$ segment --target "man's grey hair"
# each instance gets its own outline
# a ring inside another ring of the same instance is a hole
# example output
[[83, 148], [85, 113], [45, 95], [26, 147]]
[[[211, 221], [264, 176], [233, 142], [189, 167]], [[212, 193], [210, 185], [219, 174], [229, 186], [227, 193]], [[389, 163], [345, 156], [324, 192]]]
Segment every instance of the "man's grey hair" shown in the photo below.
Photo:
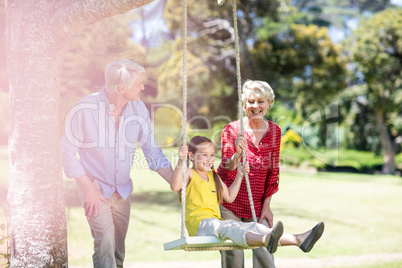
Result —
[[116, 93], [119, 94], [118, 86], [122, 86], [126, 90], [130, 89], [134, 83], [138, 75], [145, 73], [145, 69], [142, 66], [127, 59], [121, 59], [110, 63], [106, 66], [105, 71], [105, 79], [107, 91], [112, 94]]

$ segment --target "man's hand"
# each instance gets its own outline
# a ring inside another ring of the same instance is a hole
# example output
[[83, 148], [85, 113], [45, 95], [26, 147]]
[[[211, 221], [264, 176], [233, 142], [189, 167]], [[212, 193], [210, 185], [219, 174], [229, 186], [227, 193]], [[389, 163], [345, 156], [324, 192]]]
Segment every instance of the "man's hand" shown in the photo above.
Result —
[[92, 218], [93, 217], [97, 217], [98, 213], [99, 204], [99, 200], [107, 204], [108, 200], [97, 190], [95, 188], [93, 184], [89, 178], [85, 175], [75, 179], [83, 191], [84, 195], [84, 202], [83, 206], [85, 211], [85, 214], [88, 220]]
[[98, 213], [99, 204], [99, 200], [100, 200], [106, 204], [108, 203], [108, 200], [98, 191], [92, 186], [92, 189], [88, 189], [84, 194], [84, 206], [85, 214], [88, 220], [92, 217], [97, 217]]

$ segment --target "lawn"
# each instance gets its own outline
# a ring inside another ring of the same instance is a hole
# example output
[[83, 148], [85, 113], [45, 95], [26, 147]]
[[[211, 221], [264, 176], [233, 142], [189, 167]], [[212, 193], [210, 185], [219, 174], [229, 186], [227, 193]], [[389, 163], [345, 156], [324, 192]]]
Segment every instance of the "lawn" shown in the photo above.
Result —
[[[308, 254], [303, 253], [299, 249], [290, 247], [280, 248], [275, 255], [277, 259], [282, 258], [300, 258], [305, 257], [316, 258], [402, 252], [400, 248], [402, 241], [402, 210], [400, 205], [402, 201], [402, 178], [393, 176], [367, 175], [340, 173], [321, 173], [309, 175], [282, 172], [280, 179], [280, 190], [273, 198], [272, 208], [276, 219], [284, 222], [286, 232], [296, 233], [304, 231], [312, 227], [319, 221], [324, 221], [326, 225], [325, 233], [312, 252]], [[132, 172], [134, 179], [133, 203], [130, 227], [127, 239], [127, 264], [132, 264], [136, 262], [156, 262], [179, 261], [212, 260], [220, 258], [219, 252], [196, 252], [191, 253], [180, 251], [164, 252], [163, 243], [180, 238], [181, 205], [177, 202], [177, 195], [170, 190], [166, 182], [155, 173], [138, 166]], [[91, 265], [92, 244], [88, 228], [85, 224], [83, 213], [80, 208], [69, 208], [70, 217], [68, 221], [70, 263], [74, 265]], [[246, 257], [251, 257], [251, 251], [246, 251]], [[174, 157], [170, 149], [167, 154]]]
[[[319, 173], [315, 174], [291, 173], [282, 171], [280, 178], [280, 191], [273, 197], [272, 206], [275, 221], [280, 220], [284, 222], [286, 232], [295, 233], [304, 231], [312, 227], [319, 221], [325, 221], [326, 229], [322, 238], [310, 254], [305, 254], [295, 247], [279, 248], [275, 256], [277, 260], [283, 258], [327, 258], [337, 256], [357, 256], [369, 254], [392, 253], [402, 252], [401, 248], [402, 242], [402, 178], [394, 176], [366, 175], [339, 173]], [[197, 252], [191, 253], [180, 251], [164, 252], [163, 243], [180, 238], [180, 217], [181, 206], [178, 202], [177, 195], [170, 191], [167, 183], [154, 172], [146, 170], [144, 162], [133, 167], [134, 188], [130, 227], [128, 232], [126, 261], [127, 265], [143, 262], [191, 261], [202, 260], [216, 260], [220, 258], [219, 252]], [[69, 262], [71, 266], [91, 267], [93, 244], [83, 211], [77, 202], [71, 202], [66, 211], [68, 222]], [[400, 267], [401, 260], [388, 262], [385, 258], [382, 263], [372, 263], [372, 268], [387, 267]], [[0, 150], [1, 174], [5, 175], [3, 167], [7, 170], [6, 158]], [[174, 164], [176, 148], [163, 150]], [[2, 175], [0, 179], [0, 187], [6, 187], [7, 182]], [[251, 251], [246, 251], [246, 257], [251, 258]], [[343, 267], [358, 267], [352, 264]], [[65, 185], [72, 187], [68, 180]]]

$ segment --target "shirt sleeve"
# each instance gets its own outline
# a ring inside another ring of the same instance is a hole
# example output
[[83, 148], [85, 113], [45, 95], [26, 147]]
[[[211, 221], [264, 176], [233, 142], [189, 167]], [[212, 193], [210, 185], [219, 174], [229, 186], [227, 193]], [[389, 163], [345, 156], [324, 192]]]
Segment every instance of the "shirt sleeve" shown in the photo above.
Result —
[[270, 166], [268, 170], [267, 179], [265, 185], [265, 190], [264, 194], [263, 199], [262, 201], [276, 193], [279, 189], [279, 158], [280, 152], [281, 134], [281, 130], [279, 126], [275, 124], [276, 128], [276, 129], [273, 136], [274, 144], [273, 151], [271, 155]]
[[143, 110], [143, 114], [146, 121], [142, 124], [142, 130], [138, 137], [139, 142], [149, 167], [149, 169], [153, 170], [157, 170], [165, 168], [172, 167], [169, 161], [163, 153], [156, 141], [154, 137], [154, 133], [151, 126], [150, 115], [144, 104]]
[[78, 149], [83, 143], [84, 138], [83, 119], [83, 114], [79, 111], [79, 107], [75, 106], [71, 111], [68, 117], [67, 122], [64, 133], [61, 143], [62, 159], [62, 164], [65, 175], [69, 178], [77, 178], [81, 176], [85, 175], [85, 171], [78, 158], [77, 157]]

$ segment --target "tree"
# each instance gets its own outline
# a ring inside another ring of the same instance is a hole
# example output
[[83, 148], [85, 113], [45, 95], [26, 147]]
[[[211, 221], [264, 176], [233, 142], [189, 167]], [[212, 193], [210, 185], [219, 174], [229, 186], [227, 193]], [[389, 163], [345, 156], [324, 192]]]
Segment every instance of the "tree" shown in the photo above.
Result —
[[[267, 27], [261, 27], [258, 32], [258, 37], [255, 42], [251, 55], [259, 69], [257, 77], [262, 80], [269, 80], [279, 100], [285, 103], [289, 103], [295, 108], [299, 115], [299, 119], [305, 119], [317, 111], [324, 111], [327, 106], [334, 102], [337, 95], [346, 85], [346, 60], [341, 56], [340, 47], [332, 43], [326, 27], [319, 27], [315, 25], [276, 23], [267, 20], [263, 22]], [[320, 147], [327, 144], [327, 128], [329, 118], [322, 117], [318, 124], [320, 128]]]
[[307, 24], [311, 23], [320, 26], [324, 26], [335, 30], [339, 33], [343, 33], [343, 38], [350, 35], [352, 31], [350, 25], [351, 21], [353, 23], [363, 17], [367, 17], [369, 15], [383, 10], [390, 6], [390, 0], [329, 0], [325, 1], [315, 0], [292, 0], [292, 4], [300, 11], [305, 12], [305, 16], [304, 19]]
[[[68, 51], [65, 56], [62, 72], [60, 93], [61, 101], [60, 106], [61, 124], [64, 125], [67, 113], [78, 100], [87, 95], [99, 91], [101, 87], [105, 84], [104, 77], [104, 70], [106, 65], [110, 62], [119, 58], [123, 58], [132, 59], [136, 62], [144, 66], [146, 65], [145, 58], [145, 48], [139, 44], [135, 44], [130, 40], [131, 34], [131, 30], [128, 26], [133, 16], [134, 11], [117, 16], [114, 16], [98, 21], [75, 32], [71, 40]], [[147, 80], [143, 79], [147, 89], [145, 92], [149, 92], [148, 79], [156, 76], [151, 74], [147, 67]]]
[[9, 120], [9, 100], [8, 85], [6, 65], [5, 42], [5, 13], [4, 0], [0, 0], [0, 144], [7, 144], [8, 136], [10, 127]]
[[359, 99], [364, 99], [360, 103], [368, 107], [376, 123], [381, 143], [384, 153], [384, 164], [381, 172], [387, 174], [395, 174], [395, 158], [397, 147], [395, 140], [402, 132], [401, 121], [396, 119], [401, 118], [401, 113], [400, 106], [402, 102], [402, 31], [400, 26], [402, 22], [402, 8], [394, 8], [385, 10], [362, 22], [354, 34], [352, 41], [351, 58], [355, 62], [362, 77], [363, 75], [360, 88], [364, 90]]
[[[212, 120], [224, 117], [227, 123], [227, 117], [233, 120], [237, 119], [237, 86], [233, 22], [231, 1], [227, 1], [224, 6], [218, 7], [215, 1], [193, 1], [188, 1], [188, 66], [189, 71], [188, 76], [189, 93], [188, 108], [189, 118], [193, 115], [202, 115]], [[182, 59], [181, 33], [182, 15], [182, 7], [180, 2], [174, 1], [169, 1], [166, 7], [164, 17], [175, 41], [171, 42], [171, 49], [172, 57], [160, 68], [160, 78], [158, 82], [159, 89], [170, 94], [160, 96], [165, 98], [169, 95], [169, 100], [181, 105], [180, 98], [181, 85]], [[269, 0], [265, 1], [255, 0], [249, 1], [241, 0], [237, 2], [239, 36], [242, 78], [251, 79], [255, 77], [255, 67], [251, 59], [247, 42], [254, 39], [255, 29], [262, 17], [268, 16], [276, 20], [278, 16], [279, 1]]]
[[[292, 102], [296, 100], [301, 103], [310, 105], [300, 105], [299, 111], [304, 114], [328, 104], [329, 100], [341, 89], [345, 86], [346, 63], [340, 54], [339, 47], [333, 44], [330, 39], [326, 28], [312, 25], [317, 22], [311, 19], [303, 12], [299, 11], [297, 7], [285, 4], [289, 1], [237, 1], [242, 80], [247, 79], [257, 79], [269, 81], [280, 99]], [[233, 119], [237, 119], [237, 92], [234, 43], [234, 35], [231, 2], [217, 9], [209, 6], [214, 3], [207, 1], [194, 3], [189, 0], [189, 65], [198, 61], [198, 71], [202, 66], [208, 70], [188, 77], [188, 81], [192, 93], [189, 97], [189, 114], [194, 110], [212, 118], [219, 115], [225, 115]], [[167, 86], [173, 77], [178, 78], [175, 89], [180, 90], [181, 68], [181, 55], [176, 54], [163, 67], [159, 86], [166, 91], [173, 91], [171, 86]], [[181, 16], [176, 16], [182, 10], [179, 2], [169, 1], [166, 8], [165, 17], [168, 25], [174, 36], [178, 37], [181, 33]], [[172, 47], [172, 54], [180, 53], [182, 48], [175, 43]], [[326, 98], [315, 99], [317, 92]]]
[[6, 33], [7, 65], [11, 102], [11, 126], [9, 142], [9, 186], [8, 199], [10, 214], [11, 267], [67, 267], [67, 240], [61, 165], [59, 126], [60, 80], [64, 57], [74, 32], [84, 26], [107, 17], [122, 13], [150, 2], [150, 0], [105, 0], [93, 1], [87, 0], [77, 1], [17, 0], [6, 0]]

